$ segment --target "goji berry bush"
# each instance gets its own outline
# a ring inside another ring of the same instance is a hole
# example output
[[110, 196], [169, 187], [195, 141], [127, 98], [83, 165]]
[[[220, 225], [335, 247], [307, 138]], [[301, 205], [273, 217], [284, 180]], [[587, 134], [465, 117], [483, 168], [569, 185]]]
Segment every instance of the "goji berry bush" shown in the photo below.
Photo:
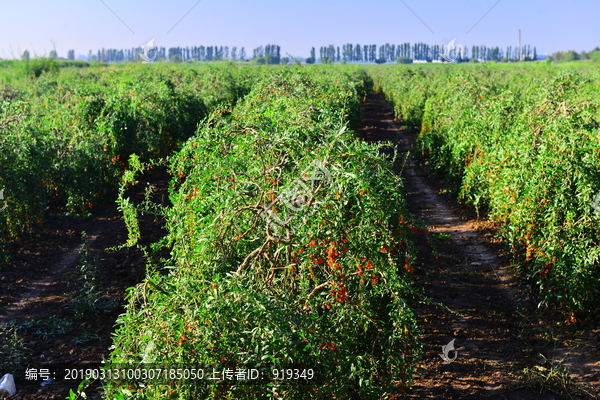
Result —
[[232, 104], [248, 92], [252, 84], [261, 73], [258, 69], [221, 65], [190, 68], [175, 68], [158, 64], [154, 65], [51, 70], [25, 79], [17, 86], [0, 89], [0, 184], [7, 206], [0, 214], [0, 244], [33, 231], [45, 220], [45, 210], [48, 205], [53, 205], [71, 214], [86, 215], [91, 206], [100, 201], [113, 201], [116, 197], [119, 177], [126, 166], [129, 155], [135, 153], [145, 160], [167, 156], [195, 132], [199, 122], [206, 118], [215, 107], [224, 104]]
[[580, 67], [538, 64], [505, 66], [500, 65], [408, 67], [395, 69], [374, 68], [369, 70], [376, 84], [394, 104], [397, 117], [405, 119], [421, 131], [418, 138], [421, 151], [435, 170], [443, 171], [459, 198], [486, 212], [490, 219], [500, 224], [502, 235], [514, 256], [516, 271], [524, 280], [530, 294], [542, 306], [560, 310], [568, 323], [581, 319], [595, 320], [600, 310], [598, 301], [600, 290], [600, 195], [600, 168], [598, 96], [600, 81], [597, 69], [583, 63]]
[[[162, 244], [172, 249], [164, 268], [150, 268], [147, 281], [130, 291], [128, 309], [120, 319], [110, 360], [113, 365], [139, 365], [206, 366], [223, 372], [255, 368], [264, 372], [262, 379], [252, 383], [231, 379], [192, 381], [175, 379], [168, 383], [107, 381], [107, 398], [169, 399], [212, 398], [250, 399], [265, 398], [297, 399], [345, 398], [377, 399], [398, 397], [409, 389], [421, 350], [415, 318], [405, 301], [411, 294], [410, 277], [415, 256], [410, 238], [415, 225], [405, 209], [401, 179], [393, 173], [392, 162], [379, 153], [378, 146], [359, 140], [349, 128], [360, 119], [360, 102], [364, 98], [366, 76], [357, 68], [323, 68], [294, 67], [276, 71], [263, 78], [234, 109], [217, 113], [201, 127], [169, 161], [169, 169], [173, 176], [170, 192], [173, 207], [165, 210], [169, 235]], [[313, 368], [315, 379], [277, 380], [274, 371], [284, 368]], [[148, 167], [133, 157], [123, 183], [133, 183], [136, 173]], [[145, 208], [122, 201], [135, 214]]]

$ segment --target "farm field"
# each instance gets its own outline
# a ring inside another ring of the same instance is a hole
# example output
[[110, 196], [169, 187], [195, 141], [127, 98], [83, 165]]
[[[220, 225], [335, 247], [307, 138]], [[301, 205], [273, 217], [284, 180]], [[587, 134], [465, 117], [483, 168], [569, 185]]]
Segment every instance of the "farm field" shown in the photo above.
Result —
[[204, 68], [200, 70], [165, 68], [146, 69], [133, 67], [128, 68], [64, 69], [58, 73], [58, 68], [51, 60], [47, 60], [37, 79], [17, 86], [5, 86], [0, 95], [1, 102], [0, 118], [2, 130], [0, 174], [6, 197], [11, 199], [3, 213], [0, 244], [34, 230], [35, 225], [43, 223], [45, 207], [51, 204], [62, 205], [69, 214], [85, 215], [88, 208], [96, 202], [115, 198], [118, 178], [127, 165], [129, 155], [135, 153], [144, 160], [161, 158], [180, 146], [194, 131], [198, 122], [205, 118], [221, 103], [232, 103], [248, 92], [254, 77], [261, 73], [250, 68], [243, 70], [225, 66]]
[[[39, 76], [28, 81], [4, 77], [13, 84], [0, 89], [0, 184], [8, 205], [0, 214], [1, 282], [11, 281], [0, 299], [11, 306], [0, 312], [0, 337], [10, 344], [0, 348], [0, 372], [9, 369], [19, 374], [43, 361], [97, 365], [102, 359], [116, 369], [149, 365], [176, 369], [188, 365], [231, 371], [228, 380], [168, 379], [151, 382], [141, 379], [84, 381], [80, 388], [93, 398], [127, 399], [220, 398], [365, 398], [501, 398], [507, 392], [529, 399], [587, 396], [598, 388], [597, 364], [582, 368], [584, 355], [572, 349], [597, 345], [598, 239], [596, 194], [599, 190], [598, 70], [585, 65], [483, 65], [252, 67], [220, 62], [197, 66], [103, 66], [75, 69], [44, 65]], [[34, 387], [21, 378], [22, 398], [77, 398], [79, 380]], [[456, 337], [460, 361], [442, 367], [438, 349]], [[261, 372], [263, 379], [252, 384], [231, 378], [245, 368]], [[580, 357], [561, 364], [543, 349], [549, 345]], [[273, 375], [290, 368], [305, 372], [298, 380], [279, 379]], [[44, 306], [51, 304], [54, 312], [44, 316]], [[318, 377], [305, 380], [308, 369]], [[491, 371], [485, 384], [478, 377]], [[538, 353], [550, 360], [540, 365]], [[473, 343], [497, 341], [488, 347]]]
[[517, 274], [528, 281], [531, 290], [526, 294], [534, 297], [541, 307], [550, 307], [561, 311], [569, 322], [596, 317], [598, 313], [599, 275], [599, 245], [598, 194], [600, 190], [599, 109], [600, 76], [597, 69], [585, 68], [570, 69], [540, 64], [507, 69], [503, 66], [403, 70], [379, 69], [375, 81], [393, 104], [397, 116], [420, 128], [419, 149], [427, 158], [432, 169], [444, 171], [447, 180], [462, 200], [489, 216], [490, 220], [499, 224], [500, 233], [514, 255]]
[[[598, 352], [596, 348], [597, 330], [583, 328], [583, 324], [564, 324], [563, 314], [539, 310], [535, 301], [523, 293], [523, 283], [514, 273], [510, 252], [497, 236], [498, 226], [479, 217], [472, 208], [458, 204], [444, 179], [432, 173], [418, 151], [418, 132], [402, 121], [394, 121], [393, 109], [381, 94], [371, 93], [365, 105], [365, 116], [361, 136], [370, 141], [388, 140], [396, 135], [402, 161], [395, 166], [403, 178], [407, 207], [413, 216], [422, 220], [429, 227], [428, 235], [417, 235], [415, 243], [419, 250], [414, 265], [413, 285], [429, 300], [411, 303], [419, 325], [423, 351], [420, 368], [409, 398], [504, 399], [560, 399], [566, 396], [576, 399], [594, 398], [598, 385]], [[442, 364], [440, 348], [450, 340], [455, 340], [455, 347], [460, 349], [456, 360], [449, 365]]]

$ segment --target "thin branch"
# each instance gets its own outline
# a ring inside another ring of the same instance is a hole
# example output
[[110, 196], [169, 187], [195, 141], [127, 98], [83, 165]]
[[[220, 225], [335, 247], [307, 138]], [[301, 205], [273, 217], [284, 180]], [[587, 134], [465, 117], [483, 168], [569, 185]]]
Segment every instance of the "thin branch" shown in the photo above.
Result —
[[327, 286], [331, 284], [332, 283], [328, 281], [328, 282], [323, 283], [316, 286], [311, 292], [308, 296], [307, 301], [307, 302], [320, 291]]
[[148, 284], [150, 285], [156, 289], [160, 292], [166, 295], [168, 295], [168, 292], [167, 292], [162, 288], [149, 279], [147, 279], [146, 284], [147, 286]]
[[256, 249], [249, 254], [248, 255], [243, 262], [238, 268], [236, 272], [238, 274], [240, 273], [247, 267], [251, 260], [263, 252], [266, 246], [272, 241], [268, 237], [264, 244], [260, 247]]

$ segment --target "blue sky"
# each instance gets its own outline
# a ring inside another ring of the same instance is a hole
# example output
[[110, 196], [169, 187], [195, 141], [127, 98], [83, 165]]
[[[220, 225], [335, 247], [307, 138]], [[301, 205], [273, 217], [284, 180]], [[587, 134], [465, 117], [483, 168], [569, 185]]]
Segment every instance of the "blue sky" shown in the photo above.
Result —
[[378, 0], [307, 0], [294, 2], [285, 0], [179, 0], [85, 0], [22, 0], [11, 2], [5, 0], [0, 3], [0, 58], [18, 57], [26, 49], [38, 55], [48, 54], [55, 46], [59, 56], [66, 57], [68, 49], [74, 49], [76, 54], [87, 55], [89, 50], [95, 52], [100, 48], [128, 48], [141, 46], [155, 37], [155, 45], [161, 47], [204, 45], [243, 46], [250, 55], [254, 47], [270, 43], [280, 45], [282, 52], [299, 57], [309, 56], [310, 48], [333, 44], [340, 47], [346, 43], [372, 44], [425, 42], [431, 44], [445, 44], [455, 37], [457, 45], [516, 46], [519, 28], [522, 33], [522, 43], [537, 47], [538, 55], [561, 50], [589, 50], [600, 45], [600, 2], [595, 0], [499, 0]]

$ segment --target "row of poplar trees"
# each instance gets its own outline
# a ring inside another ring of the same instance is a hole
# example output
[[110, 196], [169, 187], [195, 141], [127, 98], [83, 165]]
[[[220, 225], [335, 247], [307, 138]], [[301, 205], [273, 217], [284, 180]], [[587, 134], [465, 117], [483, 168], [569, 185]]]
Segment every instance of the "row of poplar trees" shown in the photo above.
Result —
[[[386, 44], [378, 46], [374, 44], [368, 45], [353, 44], [349, 43], [339, 47], [332, 45], [320, 47], [320, 61], [324, 63], [338, 62], [343, 61], [357, 63], [380, 63], [393, 62], [400, 58], [411, 60], [425, 60], [429, 61], [441, 59], [441, 56], [444, 52], [444, 47], [440, 45], [432, 45], [421, 43]], [[537, 59], [536, 48], [527, 45], [520, 48], [507, 47], [505, 50], [498, 47], [472, 46], [470, 57], [468, 48], [460, 46], [455, 50], [458, 61], [467, 61], [472, 58], [488, 61], [512, 61], [521, 60], [528, 61]], [[307, 59], [308, 63], [316, 62], [314, 46], [311, 51], [311, 56]]]

